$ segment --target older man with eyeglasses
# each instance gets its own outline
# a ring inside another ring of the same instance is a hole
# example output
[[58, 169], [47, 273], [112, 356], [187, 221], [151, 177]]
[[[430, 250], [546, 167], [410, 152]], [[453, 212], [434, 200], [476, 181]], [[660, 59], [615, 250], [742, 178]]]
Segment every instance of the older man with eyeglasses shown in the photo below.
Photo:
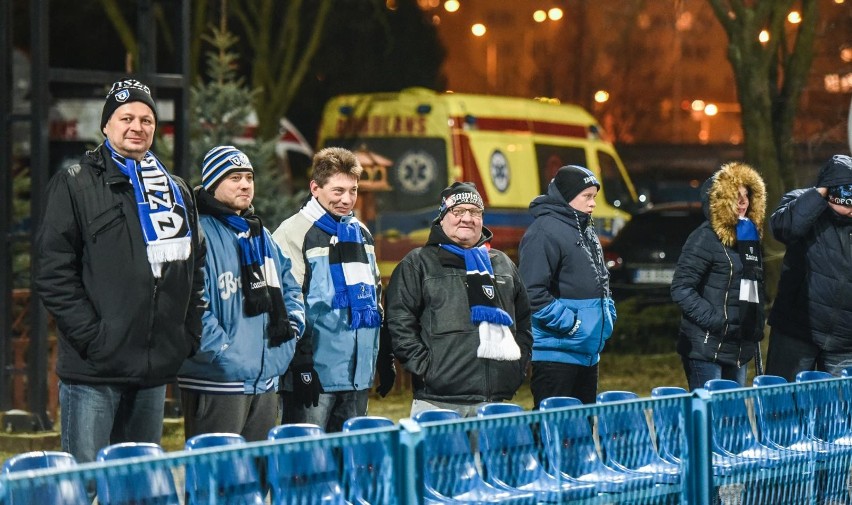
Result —
[[426, 245], [408, 253], [393, 272], [387, 291], [386, 318], [395, 354], [404, 368], [413, 374], [414, 398], [411, 411], [411, 417], [422, 411], [443, 408], [454, 410], [464, 417], [473, 417], [481, 404], [511, 399], [524, 380], [525, 371], [530, 358], [532, 342], [529, 301], [516, 267], [506, 254], [490, 247], [492, 232], [483, 226], [484, 202], [474, 183], [457, 182], [442, 191], [438, 216], [434, 219]]

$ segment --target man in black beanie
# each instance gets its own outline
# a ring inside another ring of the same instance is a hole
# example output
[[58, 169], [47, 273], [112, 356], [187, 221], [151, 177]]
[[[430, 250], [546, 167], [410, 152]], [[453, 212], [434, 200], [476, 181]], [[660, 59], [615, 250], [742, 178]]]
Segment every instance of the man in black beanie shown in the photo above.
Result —
[[598, 364], [604, 343], [611, 335], [617, 314], [609, 288], [609, 275], [604, 262], [602, 250], [591, 217], [600, 185], [594, 173], [584, 167], [569, 165], [559, 169], [544, 195], [534, 198], [529, 207], [534, 220], [524, 235], [519, 246], [520, 270], [531, 304], [533, 339], [531, 388], [536, 410], [543, 398], [555, 396], [573, 396], [586, 403], [594, 403], [598, 385]]
[[815, 187], [792, 190], [784, 195], [769, 221], [773, 236], [786, 246], [777, 293], [768, 321], [771, 328], [765, 373], [784, 377], [792, 382], [798, 372], [806, 370], [822, 370], [839, 377], [843, 369], [852, 365], [852, 278], [849, 274], [852, 270], [852, 161], [848, 155], [835, 155], [822, 166]]
[[49, 182], [43, 223], [37, 234], [35, 286], [47, 310], [54, 316], [59, 332], [57, 371], [60, 381], [62, 450], [72, 453], [79, 463], [93, 461], [101, 447], [120, 442], [161, 442], [166, 384], [176, 381], [176, 373], [185, 359], [195, 352], [201, 335], [201, 318], [205, 305], [203, 298], [205, 245], [199, 229], [193, 194], [184, 181], [170, 173], [150, 150], [157, 124], [156, 108], [147, 86], [130, 78], [114, 83], [105, 99], [101, 124], [105, 142], [82, 157], [79, 163], [57, 173]]
[[386, 318], [394, 353], [404, 368], [413, 374], [414, 396], [410, 416], [414, 417], [420, 412], [442, 408], [454, 410], [464, 417], [475, 417], [480, 404], [510, 400], [522, 383], [530, 354], [531, 338], [528, 300], [516, 268], [507, 255], [490, 247], [492, 232], [483, 226], [484, 201], [473, 182], [456, 182], [442, 191], [438, 214], [433, 223], [426, 245], [408, 253], [393, 272], [388, 288]]

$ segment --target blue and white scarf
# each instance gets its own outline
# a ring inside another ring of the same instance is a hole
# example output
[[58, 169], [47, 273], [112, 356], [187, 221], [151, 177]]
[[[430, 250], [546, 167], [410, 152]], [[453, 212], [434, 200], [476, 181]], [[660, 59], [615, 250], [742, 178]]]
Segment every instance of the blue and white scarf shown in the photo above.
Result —
[[344, 216], [337, 220], [324, 209], [314, 197], [299, 211], [318, 228], [331, 235], [329, 255], [329, 267], [335, 291], [331, 307], [337, 309], [350, 308], [350, 328], [378, 328], [381, 324], [381, 316], [378, 309], [376, 285], [376, 277], [370, 264], [361, 230], [361, 224], [354, 215]]
[[521, 356], [519, 348], [511, 332], [512, 318], [502, 307], [495, 284], [493, 269], [486, 246], [463, 248], [453, 244], [439, 244], [440, 247], [464, 259], [466, 271], [467, 294], [471, 313], [471, 322], [479, 328], [480, 344], [477, 350], [477, 357], [502, 361], [518, 360]]
[[188, 213], [183, 196], [177, 185], [165, 168], [152, 152], [148, 151], [140, 162], [123, 157], [115, 151], [107, 139], [105, 145], [120, 171], [128, 177], [133, 187], [142, 231], [147, 247], [147, 257], [155, 277], [161, 277], [163, 263], [186, 260], [190, 256], [192, 231], [189, 226]]

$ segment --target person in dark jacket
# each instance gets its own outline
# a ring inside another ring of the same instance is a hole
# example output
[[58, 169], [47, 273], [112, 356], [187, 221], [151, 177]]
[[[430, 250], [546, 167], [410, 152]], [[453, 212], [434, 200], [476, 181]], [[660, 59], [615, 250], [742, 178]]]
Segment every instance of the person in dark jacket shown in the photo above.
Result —
[[845, 155], [834, 155], [819, 171], [816, 187], [794, 190], [783, 196], [779, 205], [770, 218], [770, 227], [775, 238], [786, 245], [777, 295], [769, 319], [771, 328], [766, 373], [782, 376], [791, 382], [800, 370], [823, 370], [839, 376], [843, 368], [852, 365], [852, 159]]
[[192, 192], [183, 180], [170, 174], [150, 150], [158, 117], [148, 86], [131, 79], [116, 82], [106, 97], [101, 123], [106, 142], [84, 155], [79, 163], [57, 173], [48, 184], [44, 219], [36, 238], [35, 287], [44, 304], [56, 321], [59, 334], [57, 373], [60, 379], [61, 446], [80, 462], [93, 461], [101, 446], [128, 441], [159, 443], [162, 432], [166, 384], [174, 382], [182, 361], [196, 351], [200, 337], [203, 300], [205, 245], [200, 231]]
[[584, 167], [569, 165], [560, 168], [548, 185], [546, 193], [535, 198], [530, 205], [530, 211], [535, 219], [522, 238], [519, 249], [521, 275], [529, 296], [532, 313], [533, 342], [531, 389], [536, 410], [543, 399], [554, 396], [572, 396], [586, 403], [595, 403], [597, 391], [600, 354], [612, 333], [617, 316], [609, 287], [609, 275], [604, 262], [602, 250], [591, 216], [600, 185], [593, 172]]
[[464, 417], [473, 417], [481, 404], [511, 399], [524, 380], [531, 344], [529, 303], [516, 267], [505, 254], [490, 247], [492, 232], [483, 226], [484, 202], [474, 184], [457, 182], [442, 191], [438, 216], [434, 220], [425, 246], [415, 249], [406, 255], [393, 272], [387, 291], [387, 325], [392, 341], [394, 354], [413, 377], [412, 417], [422, 411], [444, 408], [454, 410]]
[[766, 192], [763, 180], [753, 168], [741, 163], [728, 163], [716, 172], [702, 185], [701, 193], [703, 208], [707, 220], [694, 230], [687, 239], [678, 260], [671, 287], [672, 299], [683, 311], [677, 346], [690, 390], [700, 388], [710, 379], [729, 379], [744, 385], [748, 363], [753, 359], [757, 343], [763, 338], [765, 320], [764, 309], [765, 300], [760, 239], [765, 216]]

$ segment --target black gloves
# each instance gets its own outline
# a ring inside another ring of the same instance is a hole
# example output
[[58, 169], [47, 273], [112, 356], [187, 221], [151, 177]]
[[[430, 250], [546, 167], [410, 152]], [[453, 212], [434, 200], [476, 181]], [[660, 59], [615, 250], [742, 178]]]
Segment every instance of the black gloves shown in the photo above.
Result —
[[312, 364], [307, 364], [299, 365], [291, 364], [290, 369], [292, 373], [293, 397], [298, 404], [302, 404], [305, 408], [314, 407], [318, 407], [319, 395], [324, 392], [317, 373]]
[[394, 385], [396, 377], [396, 371], [394, 359], [392, 352], [392, 343], [386, 322], [381, 325], [380, 332], [379, 352], [377, 357], [376, 368], [379, 378], [379, 385], [375, 391], [382, 397], [384, 397], [390, 392]]
[[392, 389], [395, 383], [396, 375], [396, 370], [393, 356], [389, 354], [386, 360], [380, 354], [377, 364], [377, 372], [379, 376], [379, 385], [375, 391], [382, 397], [385, 397]]

